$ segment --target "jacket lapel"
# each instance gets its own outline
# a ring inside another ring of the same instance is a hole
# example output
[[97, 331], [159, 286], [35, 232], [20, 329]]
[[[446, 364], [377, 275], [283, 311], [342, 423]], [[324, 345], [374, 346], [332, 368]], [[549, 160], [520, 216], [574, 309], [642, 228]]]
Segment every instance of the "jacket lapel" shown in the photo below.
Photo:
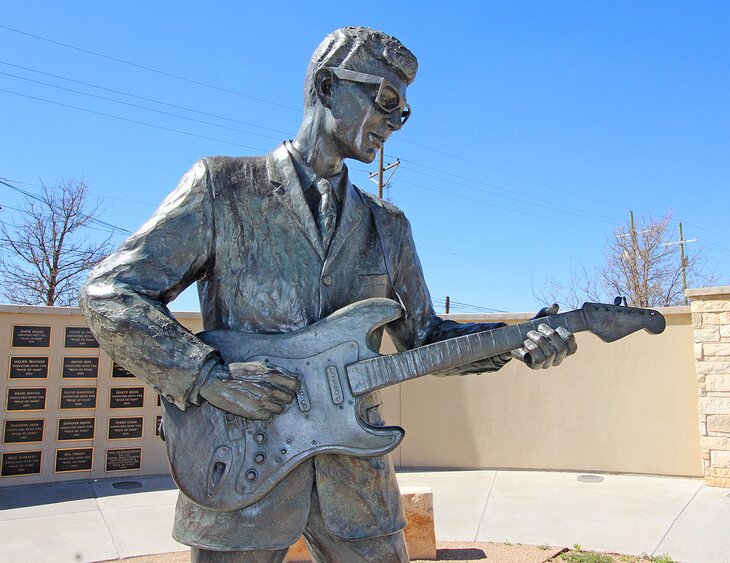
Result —
[[368, 210], [348, 178], [347, 185], [341, 211], [338, 216], [337, 226], [327, 256], [328, 260], [333, 260], [351, 234], [359, 227], [364, 218], [368, 216]]
[[289, 215], [293, 219], [292, 223], [301, 230], [321, 259], [324, 260], [325, 256], [317, 227], [311, 212], [305, 200], [302, 187], [288, 151], [283, 144], [267, 156], [267, 169], [270, 180], [273, 186], [273, 194], [278, 200]]

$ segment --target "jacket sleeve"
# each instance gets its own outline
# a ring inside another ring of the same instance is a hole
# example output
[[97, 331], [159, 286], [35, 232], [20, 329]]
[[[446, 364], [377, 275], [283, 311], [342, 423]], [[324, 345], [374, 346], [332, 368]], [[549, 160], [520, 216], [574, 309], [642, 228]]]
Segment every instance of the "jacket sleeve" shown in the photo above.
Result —
[[[435, 314], [420, 262], [416, 252], [409, 222], [402, 213], [397, 209], [392, 212], [390, 224], [386, 226], [380, 225], [383, 244], [387, 247], [386, 258], [391, 263], [393, 291], [405, 310], [402, 317], [387, 326], [387, 330], [398, 350], [404, 350], [455, 337], [502, 327], [506, 323], [458, 323], [454, 321], [442, 319]], [[507, 362], [496, 356], [459, 367], [434, 373], [437, 375], [464, 375], [474, 373], [497, 371]]]
[[211, 190], [207, 163], [203, 159], [194, 165], [149, 221], [92, 271], [79, 296], [80, 307], [98, 341], [114, 360], [136, 375], [183, 410], [191, 402], [198, 404], [200, 400], [197, 393], [209, 371], [221, 361], [217, 352], [202, 342], [175, 320], [166, 306], [184, 290], [204, 275], [212, 259], [212, 243], [214, 231]]

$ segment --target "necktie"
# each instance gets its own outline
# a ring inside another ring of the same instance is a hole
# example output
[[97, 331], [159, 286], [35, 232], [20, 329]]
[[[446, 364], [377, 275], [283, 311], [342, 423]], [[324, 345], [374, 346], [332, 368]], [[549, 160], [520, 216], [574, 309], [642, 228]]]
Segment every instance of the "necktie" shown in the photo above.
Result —
[[316, 187], [320, 194], [320, 198], [318, 208], [318, 214], [317, 221], [323, 246], [326, 250], [327, 249], [335, 229], [337, 216], [337, 210], [331, 183], [325, 179], [319, 179], [316, 183]]

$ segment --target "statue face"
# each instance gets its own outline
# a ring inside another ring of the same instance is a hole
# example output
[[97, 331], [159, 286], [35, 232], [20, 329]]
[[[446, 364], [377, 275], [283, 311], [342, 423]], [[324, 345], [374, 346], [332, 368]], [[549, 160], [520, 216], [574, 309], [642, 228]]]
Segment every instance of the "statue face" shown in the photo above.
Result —
[[[351, 158], [367, 163], [372, 162], [378, 151], [391, 134], [402, 127], [403, 104], [406, 98], [406, 85], [392, 69], [380, 64], [373, 64], [366, 74], [387, 80], [385, 89], [375, 80], [357, 81], [345, 75], [344, 79], [333, 75], [333, 79], [330, 113], [326, 132], [331, 138], [341, 158]], [[384, 109], [394, 105], [399, 106], [394, 110], [389, 112]]]

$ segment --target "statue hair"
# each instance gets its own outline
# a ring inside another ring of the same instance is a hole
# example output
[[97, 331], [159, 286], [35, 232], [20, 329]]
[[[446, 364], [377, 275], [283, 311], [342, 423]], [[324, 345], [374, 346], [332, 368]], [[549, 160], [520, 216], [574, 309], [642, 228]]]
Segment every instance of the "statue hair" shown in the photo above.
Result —
[[339, 29], [327, 35], [314, 52], [309, 63], [305, 80], [304, 99], [305, 110], [314, 105], [317, 99], [314, 84], [314, 76], [319, 69], [325, 66], [341, 67], [366, 73], [372, 61], [376, 60], [395, 70], [404, 82], [409, 85], [414, 81], [418, 66], [416, 57], [397, 39], [382, 32], [365, 27], [355, 27], [351, 26]]

